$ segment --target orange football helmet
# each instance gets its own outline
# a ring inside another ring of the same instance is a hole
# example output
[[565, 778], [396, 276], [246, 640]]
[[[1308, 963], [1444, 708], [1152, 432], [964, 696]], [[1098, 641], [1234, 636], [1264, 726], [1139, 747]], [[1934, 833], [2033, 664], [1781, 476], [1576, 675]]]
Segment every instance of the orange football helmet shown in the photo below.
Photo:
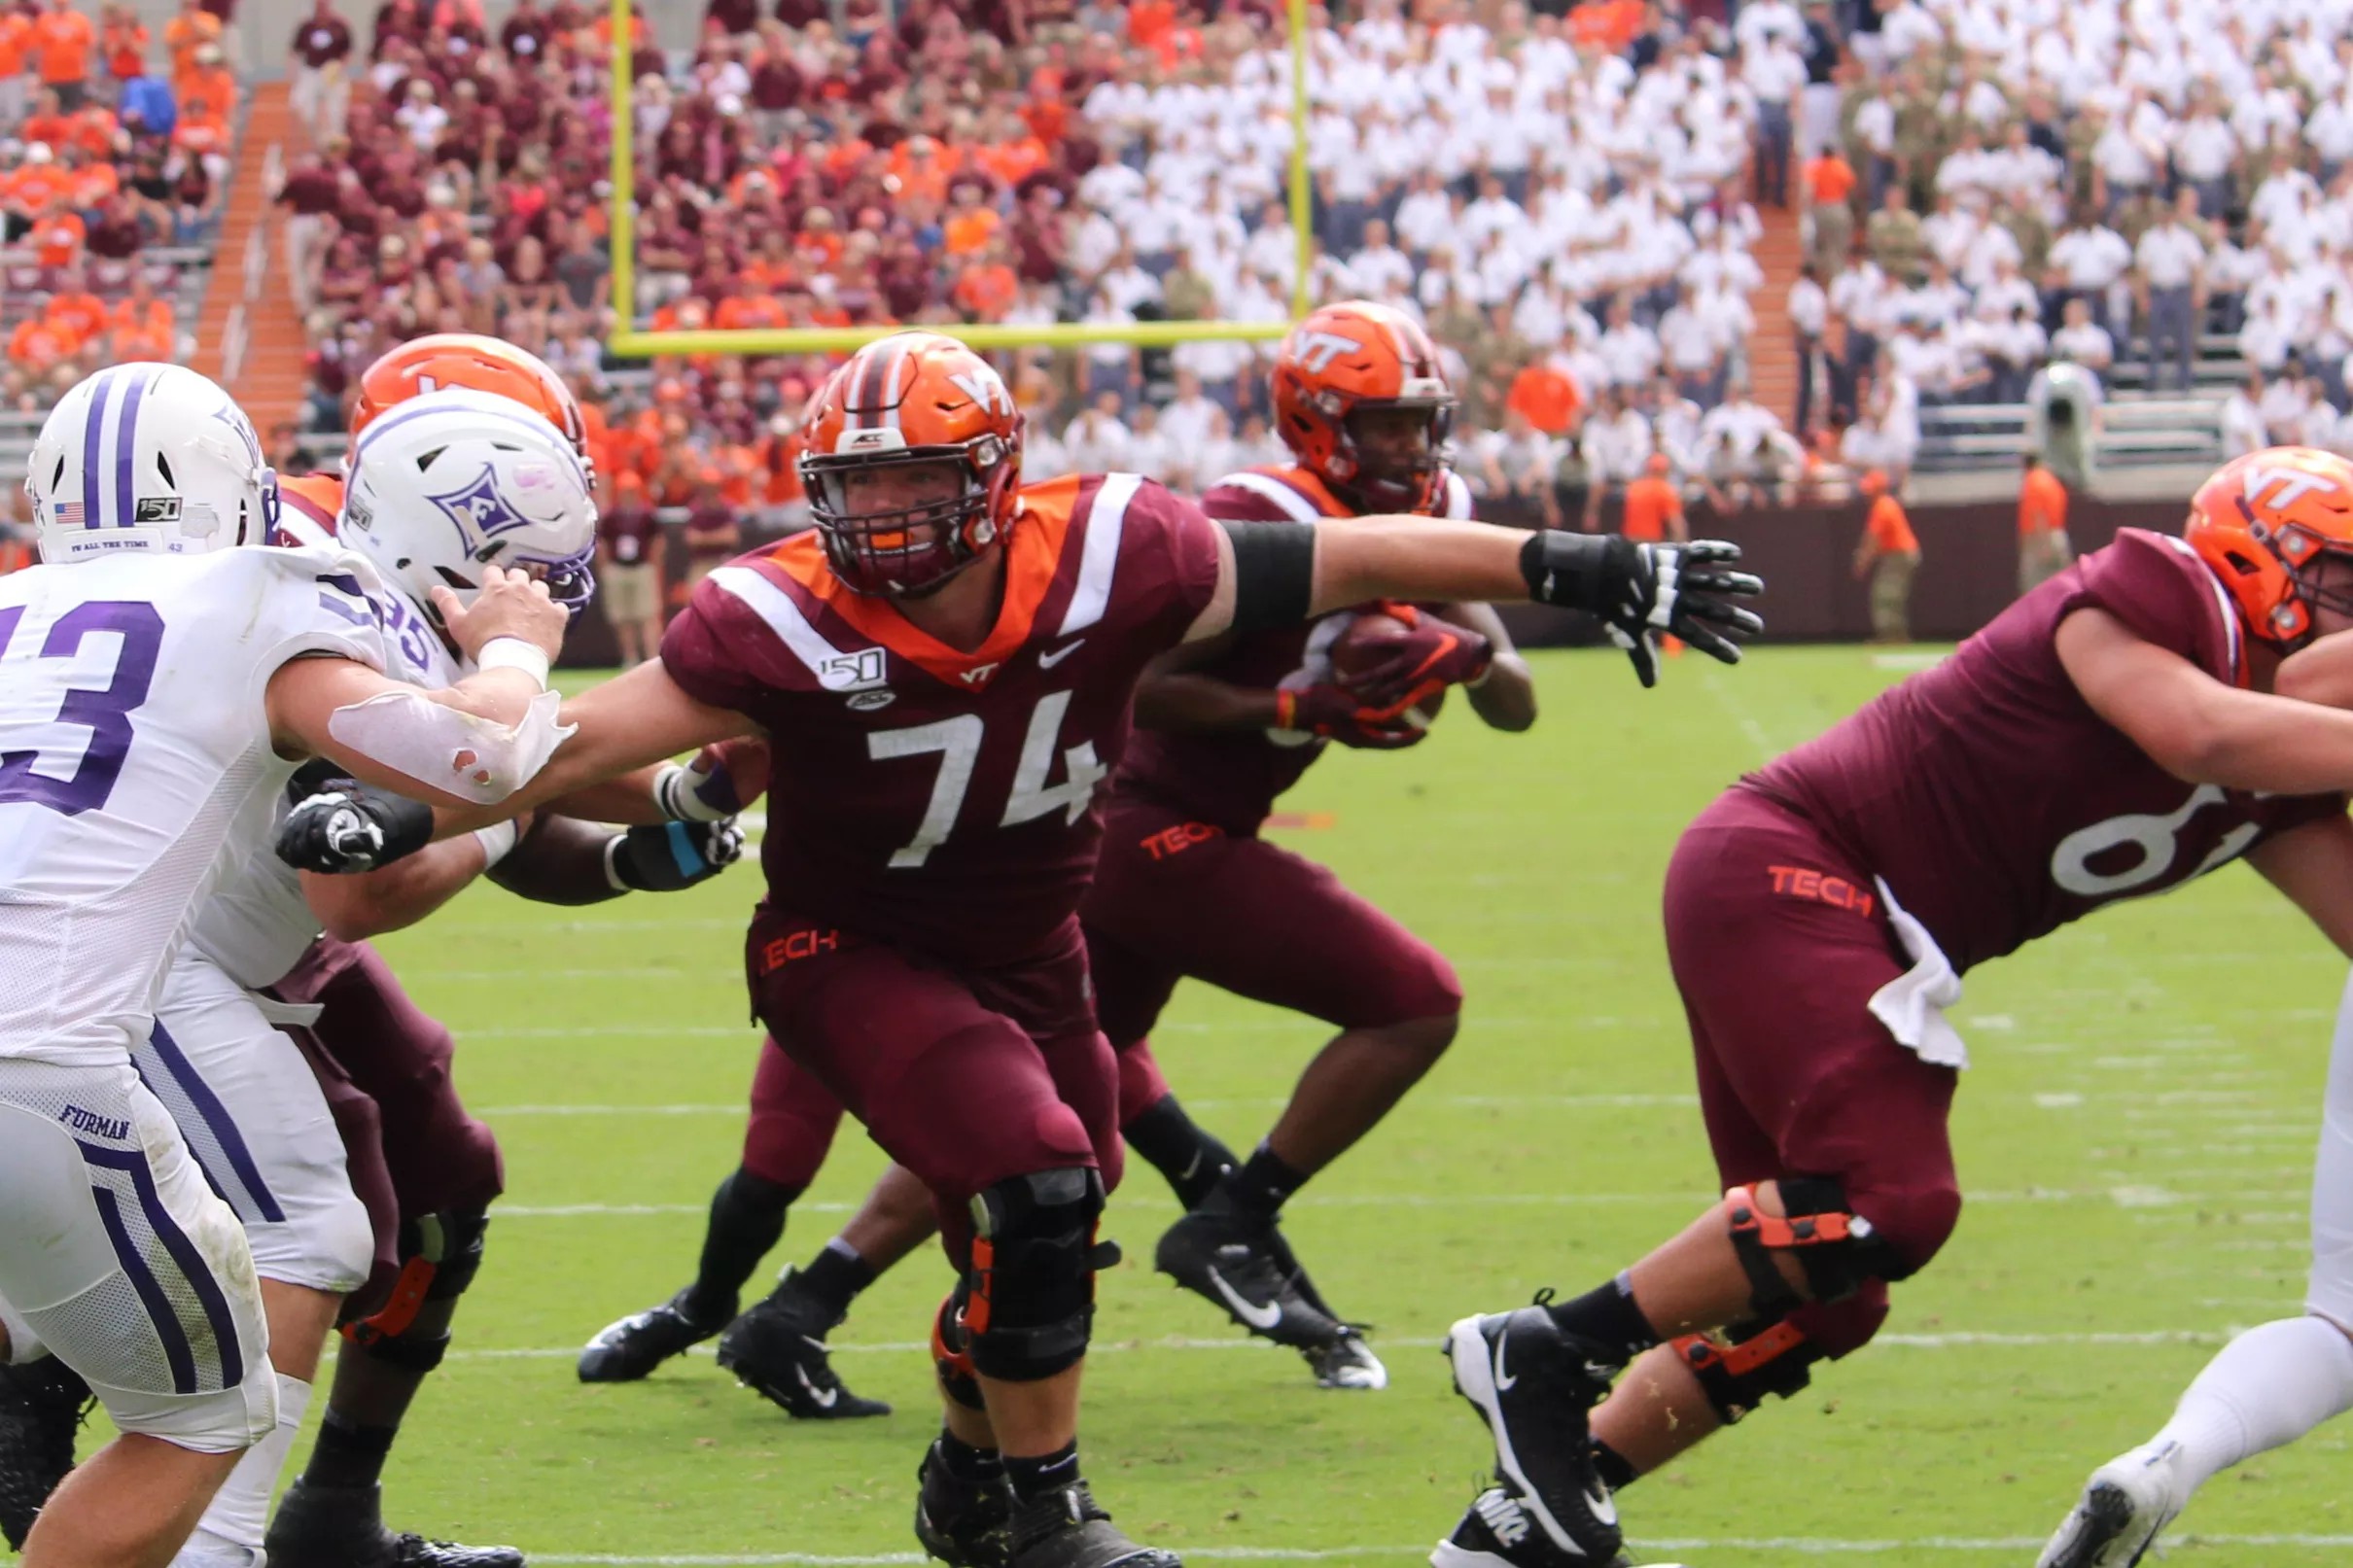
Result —
[[[834, 575], [848, 587], [861, 594], [915, 596], [933, 591], [1006, 534], [1017, 509], [1022, 418], [1005, 385], [988, 362], [950, 336], [924, 331], [901, 331], [858, 351], [813, 393], [800, 427], [806, 444], [797, 466]], [[954, 494], [886, 509], [858, 505], [851, 477], [934, 466], [954, 475]]]
[[427, 392], [456, 387], [507, 398], [542, 414], [569, 439], [584, 463], [587, 459], [586, 428], [578, 400], [553, 368], [538, 357], [502, 339], [473, 333], [436, 333], [412, 339], [384, 353], [363, 373], [349, 428], [354, 449], [361, 433], [390, 407]]
[[2353, 592], [2324, 590], [2309, 572], [2325, 555], [2353, 560], [2353, 461], [2323, 450], [2301, 447], [2274, 447], [2234, 458], [2206, 480], [2193, 498], [2183, 536], [2234, 598], [2252, 636], [2293, 652], [2315, 635], [2311, 610], [2317, 605], [2353, 616]]
[[[1308, 316], [1282, 342], [1270, 379], [1278, 431], [1302, 465], [1362, 513], [1434, 512], [1444, 499], [1456, 401], [1435, 345], [1422, 326], [1400, 309], [1374, 301], [1352, 300], [1326, 305]], [[1405, 413], [1403, 424], [1379, 419], [1387, 409]]]

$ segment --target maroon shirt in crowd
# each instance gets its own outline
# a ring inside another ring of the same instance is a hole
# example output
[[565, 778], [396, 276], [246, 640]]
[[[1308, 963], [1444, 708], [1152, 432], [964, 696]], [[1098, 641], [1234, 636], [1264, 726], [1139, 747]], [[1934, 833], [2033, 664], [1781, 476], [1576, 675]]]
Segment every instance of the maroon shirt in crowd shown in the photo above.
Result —
[[350, 27], [338, 17], [331, 14], [325, 17], [315, 15], [305, 17], [295, 30], [290, 48], [310, 68], [316, 70], [348, 57], [352, 51], [353, 41]]

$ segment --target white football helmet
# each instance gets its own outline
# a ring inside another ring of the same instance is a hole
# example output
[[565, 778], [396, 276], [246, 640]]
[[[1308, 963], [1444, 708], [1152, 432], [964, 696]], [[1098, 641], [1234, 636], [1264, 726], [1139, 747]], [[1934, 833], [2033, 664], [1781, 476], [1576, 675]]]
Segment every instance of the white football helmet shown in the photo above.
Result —
[[71, 388], [50, 413], [31, 451], [25, 479], [42, 558], [53, 565], [123, 550], [191, 554], [263, 540], [276, 520], [278, 494], [275, 473], [266, 467], [256, 429], [222, 387], [193, 370], [160, 362], [131, 362], [103, 368]]
[[596, 513], [590, 477], [569, 439], [543, 415], [507, 398], [462, 389], [442, 389], [406, 400], [373, 420], [355, 441], [337, 532], [341, 541], [371, 556], [384, 575], [432, 616], [431, 587], [444, 585], [470, 603], [488, 566], [538, 571], [555, 601], [578, 612], [592, 597]]

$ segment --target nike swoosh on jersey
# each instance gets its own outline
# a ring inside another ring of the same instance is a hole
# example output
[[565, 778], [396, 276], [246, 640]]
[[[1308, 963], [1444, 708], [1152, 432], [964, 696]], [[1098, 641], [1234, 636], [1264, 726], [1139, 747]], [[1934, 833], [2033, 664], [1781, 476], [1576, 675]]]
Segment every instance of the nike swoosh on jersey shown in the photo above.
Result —
[[1050, 669], [1080, 647], [1086, 640], [1082, 637], [1051, 652], [1041, 650], [1036, 658], [1039, 669]]
[[1208, 1272], [1211, 1283], [1238, 1317], [1248, 1326], [1264, 1331], [1272, 1331], [1282, 1321], [1282, 1311], [1280, 1303], [1270, 1303], [1263, 1307], [1255, 1306], [1229, 1285], [1219, 1272], [1212, 1267]]

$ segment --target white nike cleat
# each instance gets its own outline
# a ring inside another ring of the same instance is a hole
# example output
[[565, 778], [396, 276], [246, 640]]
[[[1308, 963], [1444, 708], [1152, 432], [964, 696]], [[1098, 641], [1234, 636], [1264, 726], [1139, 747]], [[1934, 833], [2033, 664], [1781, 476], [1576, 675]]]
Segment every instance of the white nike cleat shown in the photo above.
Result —
[[2179, 1445], [2170, 1442], [2137, 1448], [2100, 1467], [2092, 1474], [2082, 1494], [2038, 1559], [2036, 1568], [2128, 1568], [2140, 1562], [2160, 1530], [2178, 1515], [2187, 1502], [2190, 1489], [2178, 1473]]

